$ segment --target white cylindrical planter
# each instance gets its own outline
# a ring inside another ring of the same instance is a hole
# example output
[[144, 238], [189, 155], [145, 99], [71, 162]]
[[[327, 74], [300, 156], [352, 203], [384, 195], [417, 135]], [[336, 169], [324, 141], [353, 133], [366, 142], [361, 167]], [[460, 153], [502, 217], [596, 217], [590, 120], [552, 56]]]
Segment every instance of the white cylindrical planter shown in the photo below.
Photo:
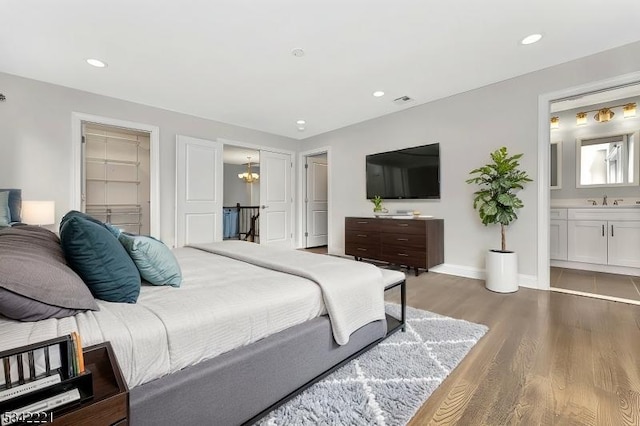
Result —
[[504, 252], [491, 250], [487, 253], [486, 260], [486, 288], [492, 291], [502, 293], [508, 293], [515, 292], [519, 289], [518, 282], [518, 269], [517, 254], [514, 252]]

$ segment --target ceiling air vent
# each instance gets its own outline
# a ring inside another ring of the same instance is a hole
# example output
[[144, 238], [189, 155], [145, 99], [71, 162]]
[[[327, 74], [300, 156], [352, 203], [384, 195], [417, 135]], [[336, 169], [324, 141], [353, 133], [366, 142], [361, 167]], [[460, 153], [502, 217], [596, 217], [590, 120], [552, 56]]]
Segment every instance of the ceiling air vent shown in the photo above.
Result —
[[414, 101], [414, 99], [413, 99], [408, 96], [402, 96], [393, 100], [393, 103], [397, 105], [403, 105]]

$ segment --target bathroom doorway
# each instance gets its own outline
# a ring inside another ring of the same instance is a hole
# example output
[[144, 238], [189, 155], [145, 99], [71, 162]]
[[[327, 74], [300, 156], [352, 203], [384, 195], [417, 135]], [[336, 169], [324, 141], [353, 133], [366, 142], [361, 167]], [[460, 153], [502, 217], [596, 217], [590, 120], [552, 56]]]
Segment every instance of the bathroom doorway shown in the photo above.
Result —
[[638, 191], [640, 128], [640, 115], [637, 110], [640, 99], [640, 84], [635, 83], [550, 102], [549, 147], [549, 239], [550, 289], [554, 291], [636, 304], [640, 304], [640, 195]]

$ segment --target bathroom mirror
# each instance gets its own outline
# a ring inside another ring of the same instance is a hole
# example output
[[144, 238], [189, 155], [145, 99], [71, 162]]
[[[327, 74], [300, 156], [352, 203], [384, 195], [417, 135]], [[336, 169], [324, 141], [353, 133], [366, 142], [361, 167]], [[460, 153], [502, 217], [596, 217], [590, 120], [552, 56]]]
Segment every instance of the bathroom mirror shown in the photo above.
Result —
[[597, 187], [610, 187], [638, 185], [638, 132], [631, 133], [576, 139], [576, 188]]
[[562, 187], [561, 183], [562, 179], [562, 141], [552, 141], [550, 145], [550, 189], [561, 189]]

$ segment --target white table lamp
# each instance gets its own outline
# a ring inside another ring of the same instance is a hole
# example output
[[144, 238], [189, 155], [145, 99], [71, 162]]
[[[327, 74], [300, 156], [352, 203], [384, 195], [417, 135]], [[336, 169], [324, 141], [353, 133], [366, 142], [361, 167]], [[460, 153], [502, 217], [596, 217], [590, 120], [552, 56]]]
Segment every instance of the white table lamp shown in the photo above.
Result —
[[55, 201], [22, 201], [22, 222], [31, 225], [38, 225], [38, 226], [55, 224]]

